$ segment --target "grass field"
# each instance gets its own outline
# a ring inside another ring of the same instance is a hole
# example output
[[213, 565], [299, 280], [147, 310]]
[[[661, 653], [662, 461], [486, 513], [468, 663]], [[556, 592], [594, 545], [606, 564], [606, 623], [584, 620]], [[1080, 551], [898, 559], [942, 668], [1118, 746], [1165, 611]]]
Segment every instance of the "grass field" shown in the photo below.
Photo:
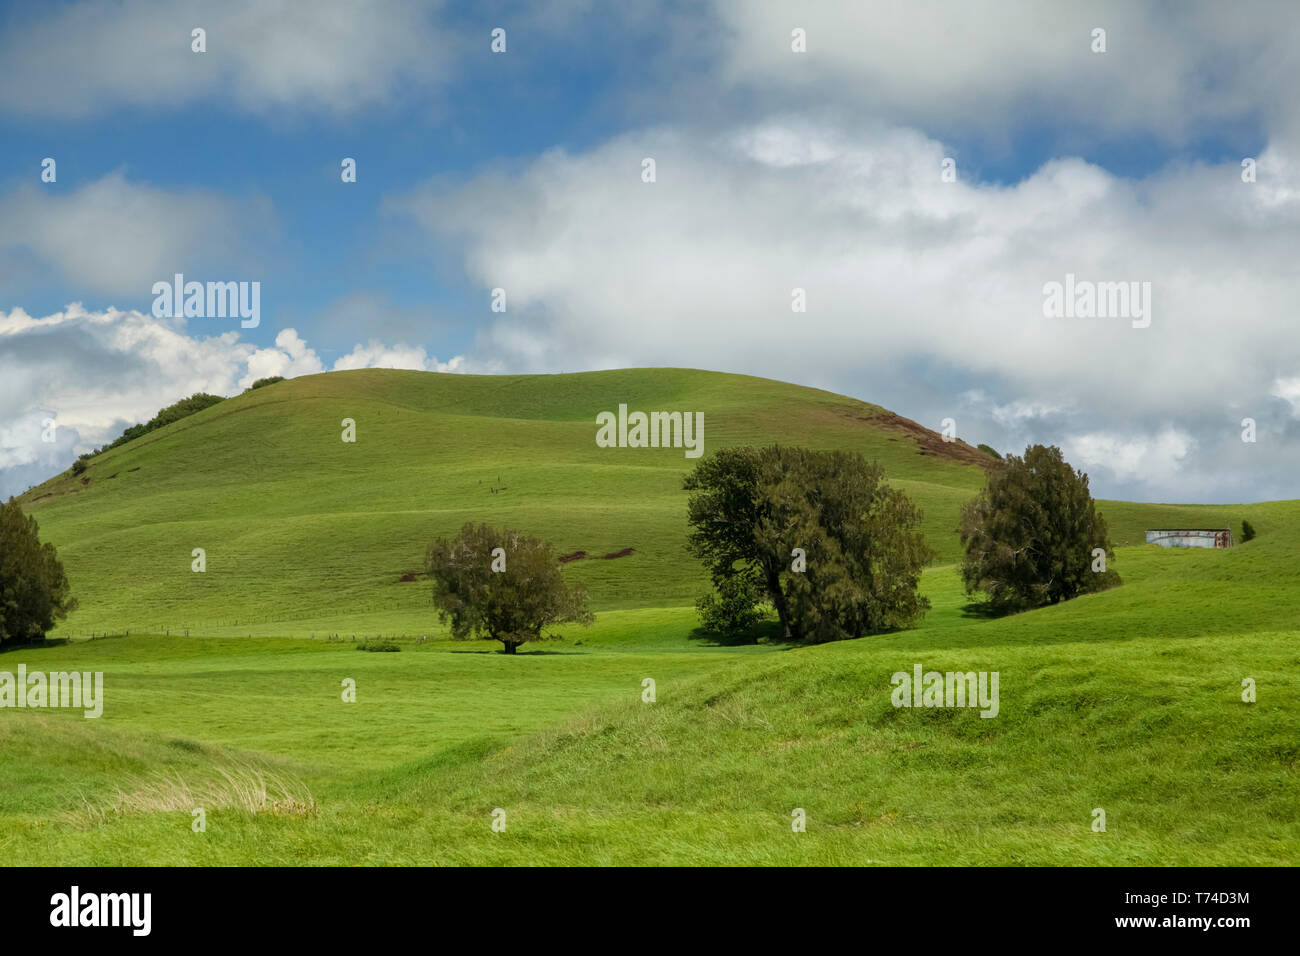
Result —
[[[610, 863], [963, 864], [1295, 864], [1300, 857], [1300, 634], [1294, 616], [1300, 553], [1300, 502], [1204, 507], [1105, 502], [1124, 586], [1055, 607], [990, 621], [971, 612], [957, 573], [956, 510], [983, 482], [977, 451], [942, 443], [876, 407], [783, 383], [703, 372], [645, 370], [501, 379], [368, 370], [302, 378], [253, 391], [93, 460], [86, 484], [63, 475], [23, 497], [63, 557], [81, 607], [61, 629], [72, 641], [0, 654], [0, 669], [104, 671], [105, 716], [88, 721], [77, 711], [0, 711], [0, 844], [9, 860], [46, 864], [445, 864]], [[774, 441], [860, 449], [920, 502], [939, 561], [922, 578], [934, 606], [919, 629], [819, 647], [717, 646], [693, 633], [701, 573], [683, 552], [682, 450], [596, 449], [594, 415], [623, 401], [631, 408], [704, 411], [707, 451], [733, 442]], [[472, 519], [509, 524], [593, 556], [565, 568], [590, 588], [598, 622], [509, 658], [482, 642], [450, 642], [435, 624], [425, 583], [398, 580], [419, 567], [428, 538]], [[893, 708], [889, 675], [912, 669], [1000, 672], [1000, 715], [988, 721], [973, 710]], [[1245, 516], [1259, 529], [1258, 539], [1227, 551], [1168, 551], [1140, 544], [1145, 526], [1238, 526]], [[350, 634], [397, 636], [400, 653], [357, 653]], [[357, 444], [339, 442], [341, 418], [357, 420]], [[208, 572], [191, 573], [191, 548], [207, 548]], [[207, 832], [193, 833], [191, 809], [206, 809]], [[1257, 682], [1258, 702], [1242, 703], [1242, 679]], [[791, 832], [793, 809], [807, 811], [807, 833]], [[341, 701], [341, 682], [355, 680], [357, 703]], [[1092, 831], [1093, 809], [1106, 811], [1106, 833]], [[656, 702], [642, 702], [643, 679], [656, 681]], [[492, 832], [494, 809], [506, 811], [506, 831]]]

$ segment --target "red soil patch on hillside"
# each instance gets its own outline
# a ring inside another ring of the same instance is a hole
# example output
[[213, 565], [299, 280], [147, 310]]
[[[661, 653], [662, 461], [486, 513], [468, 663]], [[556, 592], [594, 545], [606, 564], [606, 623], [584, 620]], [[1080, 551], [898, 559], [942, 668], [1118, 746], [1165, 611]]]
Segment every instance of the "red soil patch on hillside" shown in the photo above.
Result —
[[859, 420], [869, 422], [889, 430], [900, 432], [919, 446], [918, 453], [924, 456], [940, 458], [986, 468], [998, 463], [996, 459], [961, 440], [945, 441], [940, 433], [925, 427], [916, 422], [889, 411], [883, 411], [875, 416], [859, 415], [853, 416]]
[[[586, 559], [591, 556], [584, 550], [579, 550], [569, 554], [558, 557], [559, 562], [563, 564]], [[629, 547], [620, 551], [606, 554], [602, 556], [601, 560], [608, 560], [620, 558], [636, 553], [634, 548]]]

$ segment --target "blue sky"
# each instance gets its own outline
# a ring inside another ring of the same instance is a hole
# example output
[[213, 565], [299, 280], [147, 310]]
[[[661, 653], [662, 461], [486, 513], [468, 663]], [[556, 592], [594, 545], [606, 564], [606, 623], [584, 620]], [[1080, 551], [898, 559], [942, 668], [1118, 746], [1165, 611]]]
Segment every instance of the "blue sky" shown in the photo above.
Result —
[[[481, 290], [469, 288], [455, 261], [433, 261], [402, 249], [403, 232], [382, 209], [383, 196], [408, 190], [432, 176], [466, 176], [486, 164], [525, 160], [553, 147], [581, 150], [622, 128], [618, 114], [603, 103], [622, 81], [618, 59], [639, 54], [647, 44], [632, 35], [617, 50], [581, 41], [557, 42], [553, 36], [537, 54], [514, 53], [506, 70], [486, 41], [497, 18], [449, 6], [440, 18], [432, 7], [423, 19], [434, 29], [452, 28], [465, 31], [455, 72], [438, 89], [415, 88], [375, 109], [336, 115], [285, 109], [254, 117], [228, 103], [220, 89], [170, 110], [133, 106], [66, 119], [12, 113], [0, 118], [0, 132], [10, 157], [9, 186], [26, 180], [46, 155], [58, 159], [57, 191], [68, 193], [116, 172], [139, 184], [178, 190], [197, 187], [231, 196], [262, 196], [274, 203], [274, 242], [260, 237], [275, 269], [266, 279], [265, 322], [244, 338], [269, 346], [282, 326], [315, 331], [319, 315], [334, 301], [371, 290], [414, 319], [425, 312], [434, 321], [424, 330], [413, 323], [408, 334], [422, 343], [455, 353], [472, 343], [475, 312], [481, 312]], [[95, 286], [39, 261], [31, 273], [5, 285], [33, 315], [54, 312], [70, 301], [148, 311], [153, 297], [147, 287], [134, 296], [107, 296]], [[360, 331], [320, 323], [319, 348], [347, 351]], [[32, 20], [32, 5], [5, 3], [3, 12], [11, 31]], [[360, 171], [356, 184], [341, 184], [339, 164], [342, 157], [356, 158]], [[528, 32], [507, 33], [507, 54], [528, 41]], [[186, 47], [191, 17], [173, 17]], [[201, 257], [189, 269], [196, 278], [206, 273]], [[219, 36], [206, 55], [219, 58]]]
[[[853, 394], [935, 427], [951, 416], [962, 438], [1016, 451], [1032, 440], [1060, 444], [1102, 494], [1139, 499], [1225, 501], [1294, 496], [1300, 356], [1294, 333], [1300, 160], [1294, 3], [1137, 3], [1049, 4], [704, 2], [619, 5], [588, 2], [312, 4], [126, 1], [0, 5], [0, 53], [11, 75], [0, 108], [0, 495], [21, 491], [160, 407], [196, 390], [235, 393], [256, 377], [371, 364], [490, 373], [672, 364], [760, 374]], [[1155, 320], [1143, 330], [1115, 318], [1068, 322], [1043, 317], [1043, 285], [1069, 273], [1103, 282], [1151, 281]], [[152, 284], [177, 272], [197, 280], [261, 281], [263, 314], [256, 330], [225, 319], [154, 320]], [[809, 313], [790, 318], [790, 289], [806, 288]], [[38, 421], [55, 417], [59, 441], [40, 443]], [[508, 290], [507, 315], [488, 309], [493, 287]], [[357, 159], [358, 182], [340, 182], [341, 158]], [[644, 156], [659, 163], [656, 183], [639, 179]], [[43, 157], [57, 160], [57, 182], [39, 180]], [[942, 158], [956, 159], [958, 182], [939, 179]], [[206, 29], [206, 53], [190, 50], [193, 27]], [[1256, 443], [1240, 440], [1245, 416], [1258, 422]], [[506, 29], [506, 53], [489, 49], [495, 27]], [[1242, 182], [1242, 159], [1257, 162], [1258, 179]], [[791, 48], [794, 29], [806, 31], [806, 53]]]

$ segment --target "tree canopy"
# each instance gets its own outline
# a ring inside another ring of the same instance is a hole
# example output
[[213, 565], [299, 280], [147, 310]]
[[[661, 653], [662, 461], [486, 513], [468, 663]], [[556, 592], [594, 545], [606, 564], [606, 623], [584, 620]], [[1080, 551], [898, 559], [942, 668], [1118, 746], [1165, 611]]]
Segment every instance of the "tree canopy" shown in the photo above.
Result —
[[776, 446], [728, 448], [698, 463], [683, 485], [693, 493], [688, 503], [689, 549], [704, 562], [722, 599], [732, 608], [751, 582], [759, 585], [774, 608], [788, 638], [816, 643], [913, 625], [930, 605], [917, 591], [920, 573], [933, 556], [918, 530], [922, 514], [904, 494], [886, 484], [881, 466], [850, 452]]
[[514, 654], [519, 645], [543, 639], [543, 630], [559, 622], [590, 624], [594, 617], [586, 607], [586, 588], [566, 586], [560, 563], [549, 543], [511, 530], [497, 530], [485, 524], [466, 523], [456, 537], [437, 539], [428, 546], [425, 565], [433, 583], [433, 600], [441, 621], [450, 620], [453, 639], [485, 637], [502, 642], [506, 654]]
[[38, 641], [77, 604], [70, 593], [66, 576], [53, 544], [40, 542], [38, 524], [34, 518], [24, 514], [16, 500], [0, 504], [0, 644]]
[[1059, 447], [1028, 446], [1023, 457], [1007, 455], [1002, 464], [991, 469], [985, 489], [963, 509], [959, 531], [965, 552], [962, 573], [967, 592], [985, 591], [992, 605], [1009, 609], [1052, 604], [1120, 583], [1119, 576], [1106, 565], [1114, 556], [1107, 525], [1090, 495], [1088, 477], [1065, 462]]

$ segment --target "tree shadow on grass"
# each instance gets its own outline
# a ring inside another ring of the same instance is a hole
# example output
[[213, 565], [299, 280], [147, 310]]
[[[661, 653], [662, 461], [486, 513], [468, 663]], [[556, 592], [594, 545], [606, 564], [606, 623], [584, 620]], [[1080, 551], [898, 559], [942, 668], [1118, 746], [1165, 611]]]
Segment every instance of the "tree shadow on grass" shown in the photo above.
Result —
[[518, 650], [515, 655], [508, 655], [501, 649], [465, 649], [463, 650], [449, 650], [448, 653], [455, 654], [484, 655], [521, 656], [562, 656], [587, 653], [585, 650], [546, 650], [540, 649]]
[[697, 626], [691, 630], [688, 639], [702, 641], [706, 646], [723, 647], [735, 647], [763, 645], [785, 647], [799, 646], [800, 642], [786, 638], [779, 620], [761, 622], [736, 635], [726, 635]]
[[70, 638], [48, 638], [38, 641], [20, 643], [11, 641], [0, 646], [0, 653], [21, 650], [36, 650], [67, 645], [71, 643]]
[[1010, 616], [1030, 609], [1024, 607], [1009, 605], [1000, 605], [987, 601], [972, 601], [962, 606], [962, 616], [969, 619], [984, 620], [994, 620]]

